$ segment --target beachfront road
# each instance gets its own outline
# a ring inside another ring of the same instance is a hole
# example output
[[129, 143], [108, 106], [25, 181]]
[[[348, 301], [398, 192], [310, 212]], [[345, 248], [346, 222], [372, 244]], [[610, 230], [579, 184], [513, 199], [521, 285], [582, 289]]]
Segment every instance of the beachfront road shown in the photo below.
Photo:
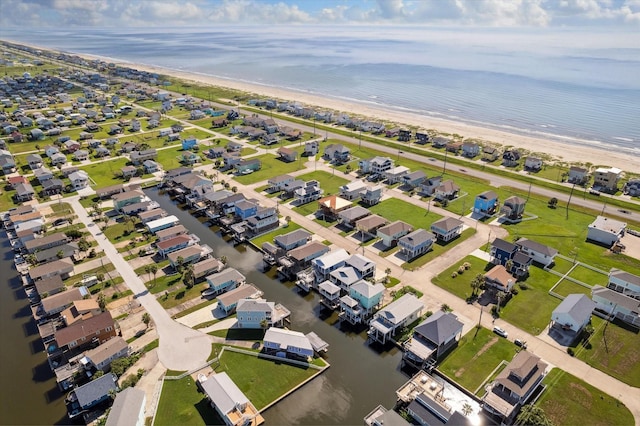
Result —
[[173, 320], [156, 299], [155, 295], [150, 293], [131, 267], [117, 251], [113, 245], [100, 230], [99, 226], [94, 223], [80, 203], [77, 197], [65, 200], [69, 202], [79, 219], [87, 228], [116, 269], [123, 278], [128, 288], [132, 290], [136, 298], [151, 316], [159, 335], [159, 350], [158, 354], [160, 362], [169, 370], [192, 370], [205, 364], [211, 351], [212, 337], [183, 325]]

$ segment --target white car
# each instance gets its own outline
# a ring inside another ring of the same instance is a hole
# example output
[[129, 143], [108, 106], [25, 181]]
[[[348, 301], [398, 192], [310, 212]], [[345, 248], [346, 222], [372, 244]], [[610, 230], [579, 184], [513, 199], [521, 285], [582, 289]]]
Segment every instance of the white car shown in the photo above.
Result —
[[496, 326], [493, 328], [493, 332], [497, 334], [502, 337], [507, 338], [508, 336], [508, 332], [500, 327]]

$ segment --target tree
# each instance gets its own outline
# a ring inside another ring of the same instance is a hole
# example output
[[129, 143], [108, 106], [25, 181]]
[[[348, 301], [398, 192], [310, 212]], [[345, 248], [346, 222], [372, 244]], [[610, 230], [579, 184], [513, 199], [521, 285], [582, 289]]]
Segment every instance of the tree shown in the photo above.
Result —
[[182, 256], [178, 256], [176, 260], [176, 269], [178, 272], [182, 272], [184, 267], [184, 263], [185, 261], [183, 257]]
[[96, 380], [98, 378], [102, 377], [104, 374], [104, 372], [100, 370], [97, 370], [92, 377], [92, 380]]
[[237, 186], [233, 186], [231, 189], [231, 190], [233, 193], [237, 193], [238, 191], [238, 190]]
[[101, 310], [101, 311], [105, 311], [107, 303], [105, 295], [102, 293], [100, 293], [97, 298], [97, 302]]
[[195, 279], [194, 268], [192, 264], [188, 264], [184, 269], [183, 276], [183, 281], [188, 289], [192, 288], [195, 284]]
[[506, 293], [502, 291], [498, 291], [497, 294], [497, 301], [498, 299], [497, 307], [497, 311], [499, 314], [500, 308], [504, 302], [504, 298], [505, 299], [507, 295]]
[[158, 269], [157, 265], [154, 263], [149, 266], [149, 270], [151, 274], [152, 274], [154, 279], [153, 282], [153, 286], [155, 286], [156, 282], [156, 276]]
[[461, 410], [463, 415], [468, 416], [473, 412], [473, 407], [468, 403], [464, 403]]
[[35, 254], [30, 254], [26, 256], [25, 260], [30, 264], [34, 266], [38, 263], [37, 258]]
[[81, 238], [78, 242], [78, 248], [81, 252], [85, 252], [91, 248], [91, 244], [85, 239], [87, 238]]
[[262, 329], [266, 329], [268, 326], [268, 321], [265, 319], [264, 319], [260, 321], [260, 325]]
[[441, 310], [446, 313], [452, 311], [452, 309], [447, 303], [441, 305]]
[[56, 254], [56, 255], [58, 259], [62, 259], [64, 256], [64, 252], [63, 250], [59, 250]]
[[542, 408], [528, 404], [522, 407], [517, 417], [516, 422], [518, 424], [529, 426], [553, 426], [553, 424], [546, 414]]
[[472, 289], [472, 295], [473, 297], [477, 296], [478, 292], [482, 287], [484, 284], [484, 277], [483, 275], [479, 273], [472, 279], [470, 284]]
[[514, 263], [512, 259], [510, 259], [506, 261], [505, 265], [505, 269], [510, 273], [511, 273], [514, 265]]
[[385, 283], [387, 283], [387, 285], [390, 281], [390, 275], [392, 271], [391, 268], [387, 267], [384, 272], [385, 272]]
[[220, 262], [224, 264], [225, 265], [227, 264], [228, 260], [229, 259], [225, 256], [223, 256], [220, 258]]
[[146, 326], [148, 328], [151, 321], [151, 317], [150, 317], [149, 313], [145, 312], [142, 316], [142, 321]]

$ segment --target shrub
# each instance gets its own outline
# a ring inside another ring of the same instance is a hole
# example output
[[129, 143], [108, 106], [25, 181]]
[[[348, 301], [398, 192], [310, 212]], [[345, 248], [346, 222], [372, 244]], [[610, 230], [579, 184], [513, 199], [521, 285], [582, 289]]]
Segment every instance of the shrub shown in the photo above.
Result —
[[466, 270], [464, 266], [460, 266], [457, 271], [459, 275], [462, 275], [465, 271]]
[[117, 292], [112, 295], [112, 300], [114, 300], [118, 299], [119, 295]]
[[529, 289], [529, 287], [526, 283], [522, 282], [524, 283], [519, 283], [518, 285], [521, 290], [525, 290]]
[[451, 276], [452, 278], [456, 278], [458, 274], [456, 273], [458, 272], [453, 271], [455, 272], [452, 272]]
[[463, 265], [463, 266], [465, 270], [469, 270], [471, 268], [471, 264], [469, 262], [465, 262]]
[[572, 349], [574, 348], [569, 347], [567, 348], [567, 352], [570, 356], [574, 356], [575, 354], [574, 350]]
[[512, 288], [511, 293], [511, 294], [516, 295], [520, 292], [519, 291], [516, 287]]

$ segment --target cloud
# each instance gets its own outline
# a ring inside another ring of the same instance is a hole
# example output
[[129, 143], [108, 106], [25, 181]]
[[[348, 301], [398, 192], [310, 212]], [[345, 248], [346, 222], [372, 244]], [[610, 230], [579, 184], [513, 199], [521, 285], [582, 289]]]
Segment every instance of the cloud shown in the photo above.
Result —
[[188, 26], [192, 27], [228, 24], [254, 25], [295, 24], [369, 24], [378, 25], [393, 24], [438, 25], [503, 26], [513, 27], [522, 26], [544, 27], [555, 26], [625, 25], [640, 28], [640, 0], [348, 0], [331, 0], [319, 4], [306, 0], [60, 0], [0, 0], [0, 25], [6, 26], [69, 27], [111, 27], [115, 25], [126, 27], [169, 27]]

